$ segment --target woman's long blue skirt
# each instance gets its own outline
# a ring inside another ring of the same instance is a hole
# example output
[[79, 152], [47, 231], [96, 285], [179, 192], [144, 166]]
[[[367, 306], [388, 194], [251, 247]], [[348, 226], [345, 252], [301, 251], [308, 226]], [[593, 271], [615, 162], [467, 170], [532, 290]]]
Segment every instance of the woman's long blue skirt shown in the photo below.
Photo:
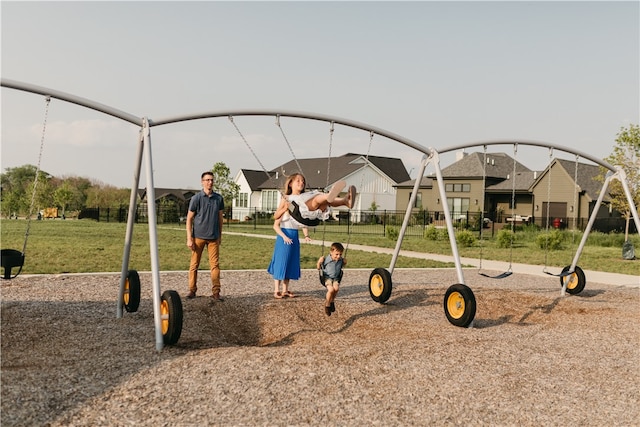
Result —
[[277, 235], [272, 258], [267, 271], [272, 275], [275, 280], [287, 280], [285, 279], [297, 280], [301, 277], [300, 258], [300, 244], [298, 234], [298, 229], [282, 228], [282, 232], [293, 241], [291, 245], [286, 244], [281, 236]]

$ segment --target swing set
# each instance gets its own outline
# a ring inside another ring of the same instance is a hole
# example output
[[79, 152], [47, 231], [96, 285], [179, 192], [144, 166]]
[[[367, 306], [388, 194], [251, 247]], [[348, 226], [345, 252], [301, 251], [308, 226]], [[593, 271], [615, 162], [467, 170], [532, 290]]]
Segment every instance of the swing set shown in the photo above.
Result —
[[[128, 269], [140, 176], [144, 158], [146, 176], [147, 196], [150, 200], [155, 200], [151, 139], [151, 127], [199, 119], [225, 117], [229, 119], [271, 180], [273, 179], [235, 124], [233, 118], [239, 116], [274, 116], [280, 128], [280, 117], [314, 120], [331, 124], [331, 136], [334, 124], [370, 132], [370, 145], [375, 134], [414, 149], [422, 154], [420, 169], [412, 191], [390, 264], [388, 268], [377, 267], [371, 272], [368, 285], [371, 298], [378, 303], [384, 303], [390, 298], [392, 290], [392, 275], [425, 169], [430, 164], [434, 165], [440, 199], [447, 200], [444, 182], [440, 165], [439, 154], [481, 145], [514, 144], [500, 141], [476, 143], [452, 147], [437, 151], [380, 128], [338, 117], [297, 111], [254, 110], [217, 111], [176, 116], [155, 120], [133, 115], [114, 108], [66, 93], [12, 80], [1, 79], [1, 86], [55, 98], [104, 113], [131, 123], [139, 128], [138, 147], [135, 164], [124, 246], [117, 305], [117, 318], [123, 317], [123, 311], [136, 312], [140, 301], [140, 279], [137, 271]], [[160, 291], [160, 276], [157, 235], [157, 212], [151, 208], [148, 214], [156, 350], [161, 350], [163, 346], [175, 344], [181, 335], [183, 319], [182, 306], [179, 294], [175, 290]], [[446, 290], [443, 303], [445, 314], [451, 324], [462, 327], [472, 326], [476, 310], [476, 300], [471, 288], [465, 284], [461, 261], [457, 248], [451, 213], [447, 203], [442, 204], [458, 281]], [[576, 154], [608, 169], [608, 173], [581, 242], [571, 265], [566, 267], [561, 279], [563, 295], [568, 285], [576, 281], [577, 285], [573, 289], [583, 289], [585, 281], [584, 275], [577, 265], [578, 260], [607, 188], [612, 179], [620, 180], [628, 200], [632, 201], [624, 171], [605, 162], [571, 149], [542, 143], [520, 141], [516, 144], [548, 147]], [[2, 267], [8, 270], [24, 263], [26, 243], [16, 262], [11, 258], [19, 251], [3, 250]], [[636, 207], [630, 202], [632, 214], [639, 231], [640, 223]], [[293, 156], [293, 151], [286, 136], [282, 131], [285, 140]], [[331, 155], [328, 156], [327, 175], [329, 175]], [[8, 278], [17, 276], [9, 273]], [[511, 274], [511, 264], [507, 272]]]

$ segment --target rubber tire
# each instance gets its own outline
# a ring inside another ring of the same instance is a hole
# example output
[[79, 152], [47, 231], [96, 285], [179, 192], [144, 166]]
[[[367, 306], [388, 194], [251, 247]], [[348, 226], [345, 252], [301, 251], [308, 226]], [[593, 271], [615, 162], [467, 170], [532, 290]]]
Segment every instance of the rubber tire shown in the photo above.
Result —
[[473, 322], [476, 311], [476, 299], [471, 289], [467, 286], [463, 284], [454, 284], [447, 289], [444, 298], [444, 310], [447, 318], [450, 323], [456, 326], [463, 327], [467, 327]]
[[[586, 277], [584, 271], [580, 267], [576, 266], [574, 272], [568, 275], [560, 277], [560, 285], [563, 286], [566, 280], [567, 282], [566, 292], [573, 295], [578, 294], [584, 290], [586, 283]], [[570, 266], [563, 267], [562, 274], [570, 270]]]
[[171, 290], [167, 290], [162, 294], [161, 299], [160, 313], [161, 315], [161, 326], [163, 337], [163, 341], [165, 345], [171, 345], [177, 343], [181, 335], [183, 320], [183, 312], [181, 300], [178, 292]]
[[392, 290], [392, 281], [390, 272], [383, 268], [375, 268], [372, 272], [369, 279], [369, 290], [371, 298], [378, 303], [385, 303], [390, 298]]
[[127, 312], [136, 312], [139, 307], [141, 295], [141, 288], [139, 275], [136, 270], [129, 270], [125, 281], [123, 299], [123, 303], [124, 307]]

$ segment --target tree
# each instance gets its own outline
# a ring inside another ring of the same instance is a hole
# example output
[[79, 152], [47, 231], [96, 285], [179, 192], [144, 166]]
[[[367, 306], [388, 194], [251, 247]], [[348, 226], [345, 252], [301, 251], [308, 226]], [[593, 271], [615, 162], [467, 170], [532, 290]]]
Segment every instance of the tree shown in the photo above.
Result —
[[[6, 172], [0, 175], [1, 192], [0, 197], [2, 201], [2, 215], [7, 216], [13, 213], [21, 213], [26, 214], [29, 210], [33, 193], [33, 186], [36, 176], [37, 167], [29, 164], [13, 168], [6, 168]], [[34, 209], [49, 206], [51, 197], [49, 182], [52, 177], [47, 172], [40, 170], [38, 177], [39, 180], [36, 189], [36, 198], [34, 201]]]
[[[617, 134], [616, 143], [612, 154], [608, 156], [605, 160], [612, 165], [621, 167], [626, 174], [628, 186], [635, 206], [640, 206], [640, 126], [632, 124], [627, 128], [622, 127], [620, 132]], [[625, 241], [628, 240], [629, 225], [631, 218], [631, 210], [625, 193], [621, 183], [617, 180], [612, 180], [609, 186], [609, 193], [612, 208], [619, 212], [626, 219], [625, 234]], [[604, 182], [606, 170], [597, 178]]]
[[66, 216], [66, 210], [69, 205], [74, 199], [74, 191], [69, 182], [65, 181], [54, 191], [53, 196], [54, 203], [62, 209], [62, 213], [63, 217]]
[[232, 207], [232, 201], [238, 197], [240, 186], [234, 182], [230, 175], [230, 170], [224, 162], [216, 162], [211, 171], [214, 177], [214, 183], [213, 190], [221, 194], [225, 202], [226, 209]]

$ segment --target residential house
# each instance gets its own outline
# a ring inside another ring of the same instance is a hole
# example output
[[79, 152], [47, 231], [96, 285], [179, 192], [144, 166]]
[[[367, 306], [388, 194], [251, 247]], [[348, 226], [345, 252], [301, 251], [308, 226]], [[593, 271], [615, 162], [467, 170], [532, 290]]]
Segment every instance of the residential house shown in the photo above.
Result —
[[[479, 215], [484, 206], [485, 217], [495, 220], [502, 220], [501, 213], [511, 212], [513, 185], [514, 158], [504, 153], [487, 153], [485, 166], [485, 154], [476, 152], [472, 153], [461, 152], [456, 155], [456, 162], [442, 169], [442, 173], [447, 200], [442, 201], [434, 174], [422, 178], [416, 200], [412, 209], [436, 213], [436, 220], [441, 219], [439, 214], [443, 211], [442, 204], [446, 202], [452, 215], [456, 220], [468, 219], [469, 214]], [[516, 161], [515, 194], [516, 209], [514, 215], [531, 215], [531, 197], [529, 187], [534, 178], [535, 173], [522, 164]], [[398, 197], [396, 209], [405, 210], [416, 180], [400, 183], [398, 187]]]
[[[338, 180], [345, 180], [347, 184], [356, 186], [358, 195], [352, 211], [359, 215], [364, 211], [369, 211], [373, 207], [378, 210], [395, 210], [396, 202], [396, 184], [408, 180], [409, 176], [402, 159], [350, 153], [341, 156], [325, 158], [293, 159], [267, 172], [241, 169], [235, 177], [235, 181], [240, 187], [240, 196], [234, 201], [233, 218], [241, 220], [251, 217], [254, 212], [274, 212], [280, 201], [286, 177], [300, 170], [305, 176], [308, 189], [316, 189], [326, 191]], [[334, 212], [346, 211], [346, 208], [335, 208]], [[352, 220], [359, 221], [358, 217]]]
[[[578, 162], [576, 175], [576, 161], [554, 159], [543, 172], [533, 171], [505, 153], [486, 153], [486, 159], [482, 152], [457, 153], [456, 162], [442, 169], [448, 207], [454, 219], [461, 220], [479, 216], [483, 208], [485, 217], [498, 223], [521, 222], [533, 222], [545, 227], [547, 221], [557, 220], [554, 226], [568, 226], [575, 219], [581, 227], [585, 225], [598, 196], [601, 185], [595, 178], [600, 172], [598, 166]], [[432, 213], [435, 220], [441, 219], [442, 202], [434, 174], [422, 178], [417, 197], [413, 207], [414, 211], [425, 210]], [[410, 180], [397, 185], [397, 210], [406, 209], [416, 180]], [[613, 215], [607, 205], [608, 197], [604, 196], [605, 203], [598, 215], [599, 219]], [[550, 212], [547, 217], [547, 204]]]
[[[584, 226], [595, 206], [602, 184], [595, 179], [600, 173], [600, 166], [586, 164], [574, 161], [561, 159], [554, 159], [550, 164], [537, 178], [531, 186], [530, 191], [533, 196], [534, 204], [533, 214], [538, 218], [536, 222], [545, 227], [547, 220], [552, 221], [557, 219], [555, 226], [572, 226], [574, 219], [578, 221], [578, 226]], [[596, 218], [607, 218], [618, 215], [610, 211], [609, 198], [606, 194], [599, 212]]]
[[[184, 189], [155, 188], [155, 202], [157, 209], [159, 222], [178, 222], [182, 218], [186, 217], [190, 199], [201, 190]], [[138, 189], [139, 205], [139, 212], [146, 216], [148, 202], [146, 189]]]

